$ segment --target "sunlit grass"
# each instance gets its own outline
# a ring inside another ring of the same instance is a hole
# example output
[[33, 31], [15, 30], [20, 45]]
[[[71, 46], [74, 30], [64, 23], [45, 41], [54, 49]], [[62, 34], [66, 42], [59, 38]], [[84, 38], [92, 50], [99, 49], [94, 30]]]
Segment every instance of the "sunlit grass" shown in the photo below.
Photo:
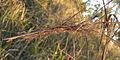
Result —
[[[100, 46], [101, 35], [102, 34], [97, 32], [101, 31], [101, 26], [100, 24], [96, 24], [93, 22], [90, 21], [92, 20], [90, 16], [83, 15], [83, 14], [86, 10], [86, 6], [88, 5], [83, 4], [82, 0], [78, 1], [78, 0], [73, 1], [69, 0], [64, 1], [62, 0], [57, 0], [59, 1], [53, 0], [55, 1], [49, 0], [50, 1], [44, 0], [20, 0], [22, 1], [14, 0], [7, 0], [3, 1], [0, 1], [0, 39], [1, 37], [0, 44], [0, 60], [96, 60], [101, 58], [102, 53], [101, 53], [104, 46], [102, 43]], [[43, 36], [41, 36], [42, 34], [37, 35], [33, 35], [29, 37], [26, 36], [25, 38], [23, 37], [16, 39], [13, 40], [8, 42], [2, 39], [10, 37], [22, 35], [33, 32], [39, 31], [43, 31], [45, 30], [49, 32], [50, 33]], [[115, 47], [114, 45], [115, 44], [111, 45], [110, 46], [107, 53], [106, 54], [106, 59], [111, 60], [118, 59], [119, 57], [119, 55], [115, 49], [114, 51], [114, 47], [117, 49], [119, 47]], [[83, 25], [80, 25], [81, 27], [78, 26], [76, 30], [72, 29], [74, 30], [59, 32], [58, 32], [54, 30], [54, 32], [49, 31], [50, 28], [54, 29], [55, 27], [59, 27], [64, 26], [69, 28], [70, 29], [75, 28], [70, 26], [74, 26], [80, 23]], [[106, 36], [105, 37], [104, 35], [103, 40], [106, 40]], [[76, 13], [79, 11], [79, 10], [81, 11], [77, 14], [74, 14]], [[81, 23], [81, 22], [85, 21], [85, 23]], [[104, 19], [104, 17], [101, 19], [100, 20]], [[99, 48], [101, 49], [99, 52]], [[64, 23], [63, 25], [61, 24]]]

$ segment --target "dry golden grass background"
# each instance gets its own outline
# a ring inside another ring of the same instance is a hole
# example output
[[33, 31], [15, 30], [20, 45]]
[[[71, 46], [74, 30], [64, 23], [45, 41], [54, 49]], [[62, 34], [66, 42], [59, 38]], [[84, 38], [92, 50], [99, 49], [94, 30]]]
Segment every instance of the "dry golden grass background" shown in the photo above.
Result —
[[[1, 37], [0, 44], [0, 60], [118, 60], [120, 59], [119, 50], [119, 45], [120, 47], [119, 41], [115, 40], [111, 37], [114, 33], [114, 29], [120, 26], [114, 25], [117, 24], [119, 25], [119, 22], [112, 22], [109, 18], [109, 23], [108, 21], [109, 27], [105, 28], [105, 29], [109, 29], [109, 31], [104, 30], [104, 23], [105, 18], [104, 9], [101, 15], [98, 17], [100, 17], [97, 21], [93, 22], [92, 23], [93, 19], [89, 16], [84, 15], [83, 13], [87, 11], [86, 8], [87, 7], [86, 3], [82, 2], [82, 0], [0, 0], [0, 39]], [[108, 10], [108, 14], [112, 13], [111, 12], [111, 8], [113, 7], [110, 7], [106, 9]], [[105, 42], [108, 41], [107, 43]]]

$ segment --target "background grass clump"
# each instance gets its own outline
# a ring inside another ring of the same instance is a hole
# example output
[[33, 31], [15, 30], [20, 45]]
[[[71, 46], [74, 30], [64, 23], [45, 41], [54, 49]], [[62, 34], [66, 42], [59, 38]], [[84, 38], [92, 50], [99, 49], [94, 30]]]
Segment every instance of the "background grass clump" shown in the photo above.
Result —
[[[81, 0], [34, 0], [1, 0], [0, 3], [0, 60], [95, 60], [99, 59], [108, 60], [118, 60], [120, 59], [119, 50], [118, 52], [119, 49], [117, 45], [112, 44], [112, 42], [106, 45], [105, 46], [105, 41], [110, 39], [109, 37], [101, 34], [102, 32], [103, 31], [101, 26], [105, 25], [100, 21], [103, 21], [105, 17], [103, 13], [105, 11], [103, 10], [99, 11], [102, 13], [97, 12], [96, 14], [91, 12], [91, 8], [87, 10], [87, 6], [89, 6], [89, 2], [91, 1], [85, 2], [84, 2]], [[46, 35], [41, 36], [42, 34], [37, 35], [33, 35], [29, 37], [23, 38], [25, 37], [18, 38], [8, 42], [9, 41], [3, 40], [6, 38], [17, 36], [22, 36], [20, 35], [28, 34], [36, 32], [38, 32], [41, 31], [46, 32]], [[95, 16], [92, 16], [97, 14], [101, 15], [97, 17], [99, 18], [97, 21], [93, 22], [94, 19], [91, 18]], [[112, 12], [110, 11], [112, 7], [111, 7], [109, 8], [108, 9], [108, 14], [110, 14]], [[90, 15], [85, 15], [86, 12], [92, 14]], [[111, 23], [110, 28], [113, 29], [112, 25]], [[55, 31], [58, 29], [59, 32]], [[99, 8], [99, 6], [95, 7], [98, 8]], [[52, 29], [53, 29], [53, 31], [49, 30]], [[64, 31], [62, 30], [67, 29]], [[114, 30], [110, 30], [113, 31], [115, 31]], [[105, 47], [106, 49], [103, 48]]]

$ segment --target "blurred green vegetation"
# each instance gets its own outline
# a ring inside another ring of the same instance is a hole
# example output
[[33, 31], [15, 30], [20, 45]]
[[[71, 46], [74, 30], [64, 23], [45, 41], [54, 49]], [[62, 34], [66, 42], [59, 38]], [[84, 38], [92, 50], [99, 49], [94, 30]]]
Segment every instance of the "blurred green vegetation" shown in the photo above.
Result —
[[[1, 39], [20, 35], [38, 31], [42, 31], [46, 29], [53, 28], [59, 26], [66, 21], [65, 19], [71, 16], [77, 12], [80, 11], [80, 13], [74, 17], [68, 20], [65, 24], [65, 26], [72, 26], [78, 24], [83, 21], [86, 20], [92, 21], [92, 18], [89, 16], [84, 16], [84, 12], [88, 11], [90, 10], [86, 10], [87, 5], [81, 0], [38, 0], [0, 0], [0, 39], [1, 37], [0, 44], [0, 60], [92, 60], [101, 59], [101, 52], [99, 52], [100, 45], [100, 41], [101, 39], [100, 35], [93, 31], [85, 31], [75, 32], [77, 31], [68, 32], [52, 33], [45, 36], [40, 36], [36, 38], [32, 39], [31, 38], [27, 39], [22, 38], [13, 40], [13, 41], [8, 42]], [[116, 48], [111, 47], [114, 48], [109, 50], [108, 51], [106, 54], [106, 59], [104, 60], [118, 60], [120, 59], [117, 48], [114, 50]], [[94, 6], [97, 8], [99, 8], [99, 4]], [[96, 28], [100, 28], [99, 24]], [[101, 20], [105, 17], [103, 17], [99, 20]], [[100, 17], [104, 14], [99, 14], [101, 15]]]

